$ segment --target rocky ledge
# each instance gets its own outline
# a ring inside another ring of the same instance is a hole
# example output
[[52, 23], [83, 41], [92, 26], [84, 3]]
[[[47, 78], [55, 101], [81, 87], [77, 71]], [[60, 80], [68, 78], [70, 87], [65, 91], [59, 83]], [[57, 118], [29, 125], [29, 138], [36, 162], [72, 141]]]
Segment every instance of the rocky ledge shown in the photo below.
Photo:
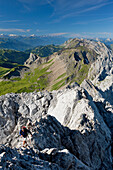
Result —
[[[0, 97], [0, 141], [1, 145], [0, 150], [0, 154], [1, 160], [0, 165], [2, 169], [8, 168], [13, 169], [71, 169], [104, 169], [112, 169], [112, 145], [113, 123], [113, 106], [106, 98], [102, 98], [102, 96], [98, 90], [98, 99], [94, 99], [84, 88], [75, 84], [71, 87], [69, 87], [64, 90], [51, 92], [45, 91], [36, 93], [36, 92], [31, 93], [13, 94], [7, 94]], [[22, 139], [19, 135], [19, 130], [23, 125], [27, 126], [28, 121], [32, 123], [31, 129], [33, 136], [28, 138], [28, 144], [27, 148], [22, 148]], [[95, 93], [95, 89], [90, 85], [90, 92]]]

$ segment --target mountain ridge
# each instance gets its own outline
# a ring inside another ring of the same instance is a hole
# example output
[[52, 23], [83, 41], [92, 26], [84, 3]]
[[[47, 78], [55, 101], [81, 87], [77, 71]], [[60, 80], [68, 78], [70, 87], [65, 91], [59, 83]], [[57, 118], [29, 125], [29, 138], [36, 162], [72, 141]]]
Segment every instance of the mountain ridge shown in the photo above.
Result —
[[[62, 49], [49, 57], [47, 61], [41, 65], [38, 63], [35, 71], [35, 75], [38, 80], [45, 83], [47, 75], [51, 74], [52, 69], [54, 69], [57, 61], [57, 65], [63, 65], [66, 72], [66, 68], [67, 59], [70, 59], [82, 67], [81, 62], [86, 66], [90, 64], [87, 74], [87, 80], [85, 77], [80, 85], [74, 82], [70, 84], [66, 83], [66, 88], [62, 88], [63, 79], [67, 79], [65, 73], [56, 78], [61, 81], [61, 85], [57, 84], [57, 87], [60, 86], [59, 90], [48, 91], [40, 89], [39, 92], [34, 91], [29, 93], [21, 90], [15, 93], [10, 93], [0, 96], [0, 156], [1, 160], [0, 165], [2, 169], [9, 167], [12, 169], [18, 168], [19, 169], [38, 169], [49, 170], [53, 169], [64, 170], [88, 170], [113, 169], [113, 53], [103, 43], [86, 40], [73, 39], [69, 43], [66, 43], [66, 50]], [[28, 136], [27, 140], [28, 146], [24, 148], [22, 145], [22, 139], [19, 135], [19, 130], [24, 126], [31, 129], [32, 136]], [[32, 78], [32, 86], [36, 85], [32, 71], [31, 78], [29, 72], [27, 79], [27, 85]], [[37, 61], [37, 58], [44, 59], [32, 53], [31, 58]], [[83, 55], [84, 48], [86, 48], [86, 56]], [[30, 121], [31, 126], [27, 126]], [[58, 71], [62, 71], [60, 67]], [[24, 82], [20, 82], [21, 86]], [[88, 61], [84, 59], [87, 57]], [[32, 66], [33, 62], [29, 64]], [[60, 61], [64, 62], [59, 64]], [[95, 54], [93, 60], [93, 54]]]
[[[25, 66], [30, 67], [30, 72], [26, 73], [24, 77], [18, 81], [15, 81], [17, 90], [17, 92], [21, 91], [25, 92], [30, 92], [36, 90], [40, 90], [44, 89], [49, 90], [56, 90], [64, 88], [74, 82], [76, 82], [80, 85], [82, 83], [84, 79], [88, 79], [92, 80], [94, 76], [99, 74], [103, 79], [105, 75], [106, 78], [106, 72], [103, 68], [104, 66], [102, 65], [101, 69], [98, 69], [100, 67], [99, 62], [101, 63], [103, 57], [103, 62], [105, 66], [106, 62], [105, 64], [106, 60], [108, 64], [111, 63], [112, 57], [112, 51], [109, 50], [104, 44], [100, 42], [96, 42], [91, 40], [87, 40], [81, 39], [75, 38], [77, 39], [72, 39], [65, 43], [63, 47], [58, 51], [47, 57], [41, 57], [36, 54], [31, 53], [30, 56], [25, 63]], [[9, 78], [8, 82], [12, 87], [11, 89], [16, 86], [15, 85]], [[97, 64], [97, 69], [96, 69], [94, 70], [92, 65], [94, 62], [96, 66]], [[23, 87], [19, 88], [18, 84], [23, 84]], [[100, 61], [97, 63], [96, 65], [96, 61]], [[25, 83], [25, 79], [27, 80]], [[109, 67], [111, 67], [110, 64]], [[1, 86], [3, 82], [2, 81]], [[25, 88], [28, 87], [27, 89]], [[4, 91], [5, 93], [5, 88]]]

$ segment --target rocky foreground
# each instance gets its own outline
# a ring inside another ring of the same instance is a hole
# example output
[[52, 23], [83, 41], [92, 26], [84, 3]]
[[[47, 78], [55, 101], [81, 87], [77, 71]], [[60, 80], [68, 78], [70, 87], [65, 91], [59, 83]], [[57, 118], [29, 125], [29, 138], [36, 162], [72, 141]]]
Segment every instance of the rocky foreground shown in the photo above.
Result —
[[[95, 46], [95, 49], [98, 54], [98, 58], [91, 66], [88, 76], [89, 79], [83, 81], [80, 87], [77, 83], [75, 83], [62, 90], [50, 92], [47, 91], [39, 92], [15, 94], [14, 93], [5, 95], [0, 97], [0, 169], [30, 169], [61, 170], [108, 170], [113, 170], [113, 59], [112, 54], [104, 45], [99, 51]], [[23, 125], [27, 127], [28, 122], [32, 123], [30, 129], [33, 135], [28, 137], [28, 146], [25, 148], [22, 147], [22, 139], [19, 135], [19, 130]]]

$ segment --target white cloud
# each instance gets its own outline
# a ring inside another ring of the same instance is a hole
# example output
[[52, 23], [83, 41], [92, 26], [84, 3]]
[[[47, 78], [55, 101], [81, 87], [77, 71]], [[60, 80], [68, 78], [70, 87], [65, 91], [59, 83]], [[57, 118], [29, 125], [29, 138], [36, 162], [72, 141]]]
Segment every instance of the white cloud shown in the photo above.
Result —
[[69, 33], [53, 33], [49, 34], [49, 36], [60, 36], [68, 34]]
[[0, 32], [29, 32], [31, 30], [27, 29], [28, 30], [22, 29], [10, 28], [8, 29], [0, 28]]
[[109, 32], [84, 32], [80, 33], [70, 33], [70, 37], [75, 38], [75, 37], [82, 38], [108, 38], [113, 37], [113, 33]]
[[10, 23], [19, 22], [21, 20], [5, 20], [7, 21], [4, 20], [2, 21], [0, 21], [0, 22], [5, 23]]
[[108, 5], [113, 4], [113, 2], [107, 2], [109, 3], [104, 3], [90, 7], [83, 10], [77, 13], [79, 14], [80, 12], [80, 14], [83, 13], [87, 12], [98, 9], [104, 6]]
[[109, 21], [113, 21], [113, 17], [109, 17], [107, 18], [102, 18], [94, 20], [86, 21], [81, 21], [71, 24], [74, 25], [85, 25], [90, 23], [99, 22]]
[[78, 33], [72, 33], [71, 32], [70, 37], [81, 37], [82, 35]]
[[24, 32], [30, 32], [31, 30], [32, 29], [28, 29]]
[[[64, 0], [60, 0], [62, 1], [58, 3], [60, 4], [59, 5], [57, 4], [54, 10], [54, 12], [53, 16], [56, 16], [54, 15], [59, 14], [59, 18], [57, 15], [57, 17], [54, 21], [53, 19], [53, 23], [56, 23], [62, 21], [64, 19], [77, 16], [84, 13], [96, 10], [103, 7], [108, 5], [113, 4], [113, 2], [109, 2], [108, 0], [97, 0], [99, 1], [91, 0], [78, 0], [80, 1], [74, 0], [69, 0], [71, 1]], [[57, 0], [59, 1], [61, 1], [59, 0]]]

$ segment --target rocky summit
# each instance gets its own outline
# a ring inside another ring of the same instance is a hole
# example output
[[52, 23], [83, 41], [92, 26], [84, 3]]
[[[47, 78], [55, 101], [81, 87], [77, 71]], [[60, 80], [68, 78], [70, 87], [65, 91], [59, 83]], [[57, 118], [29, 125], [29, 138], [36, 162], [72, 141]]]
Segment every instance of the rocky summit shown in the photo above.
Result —
[[[69, 85], [64, 89], [50, 92], [45, 90], [45, 91], [26, 93], [22, 93], [18, 94], [12, 93], [0, 96], [0, 169], [17, 169], [22, 170], [26, 169], [31, 170], [31, 169], [42, 170], [93, 170], [113, 170], [113, 57], [112, 53], [103, 43], [83, 40], [80, 41], [76, 40], [77, 44], [85, 45], [89, 48], [94, 50], [97, 55], [95, 60], [91, 62], [87, 77], [80, 85], [76, 82]], [[19, 131], [22, 126], [29, 128], [33, 136], [28, 135], [27, 141], [28, 145], [23, 148], [23, 138], [19, 135]], [[66, 43], [67, 49], [73, 46], [73, 40], [70, 40], [70, 45]]]

